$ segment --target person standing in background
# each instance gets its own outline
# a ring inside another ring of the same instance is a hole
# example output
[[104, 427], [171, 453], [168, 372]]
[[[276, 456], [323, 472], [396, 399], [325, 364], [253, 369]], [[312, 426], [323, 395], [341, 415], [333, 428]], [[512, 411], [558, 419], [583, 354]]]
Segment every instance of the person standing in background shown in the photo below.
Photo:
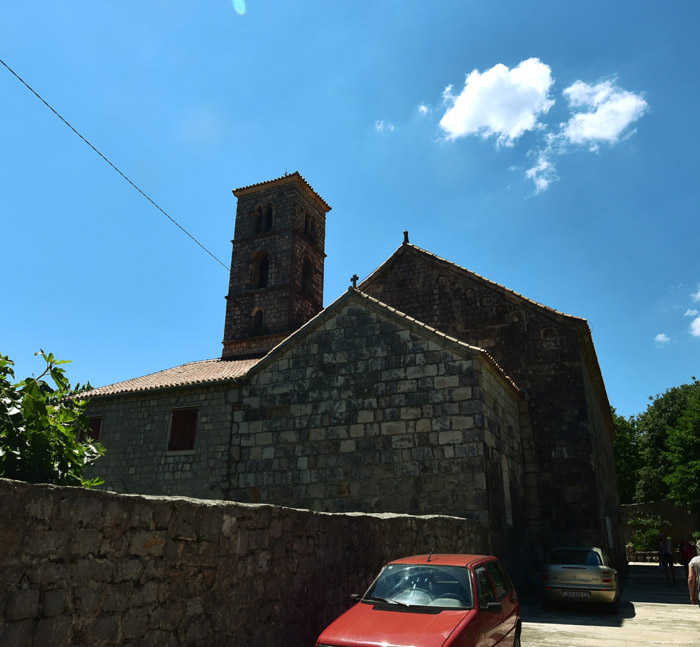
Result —
[[689, 563], [688, 576], [688, 586], [691, 604], [699, 604], [700, 586], [700, 556], [694, 556]]
[[684, 569], [685, 575], [687, 579], [689, 572], [689, 563], [695, 555], [695, 547], [688, 539], [684, 538], [681, 543], [679, 549], [679, 553], [680, 561]]
[[664, 572], [668, 586], [675, 585], [675, 574], [673, 566], [673, 551], [670, 538], [660, 535], [659, 548], [659, 552], [660, 564]]

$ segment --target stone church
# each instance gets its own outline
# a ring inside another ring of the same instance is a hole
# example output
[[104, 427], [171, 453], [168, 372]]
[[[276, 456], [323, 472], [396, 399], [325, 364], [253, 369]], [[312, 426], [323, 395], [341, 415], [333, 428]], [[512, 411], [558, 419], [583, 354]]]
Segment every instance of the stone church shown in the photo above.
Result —
[[322, 511], [353, 511], [451, 515], [478, 520], [488, 531], [494, 554], [540, 557], [549, 546], [566, 543], [606, 546], [619, 560], [624, 555], [612, 450], [613, 420], [587, 320], [551, 309], [409, 243], [407, 232], [400, 247], [368, 277], [323, 308], [325, 218], [331, 208], [298, 172], [233, 191], [238, 200], [221, 358], [194, 362], [91, 391], [90, 424], [108, 451], [92, 468], [112, 491], [261, 502]]

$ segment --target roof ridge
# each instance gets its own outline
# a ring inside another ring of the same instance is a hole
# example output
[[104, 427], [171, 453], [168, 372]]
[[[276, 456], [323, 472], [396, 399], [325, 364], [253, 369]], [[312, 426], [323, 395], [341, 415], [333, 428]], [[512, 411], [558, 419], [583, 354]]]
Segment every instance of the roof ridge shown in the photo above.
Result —
[[400, 311], [395, 308], [356, 288], [351, 287], [347, 290], [354, 291], [358, 295], [404, 319], [420, 328], [425, 330], [452, 343], [472, 350], [484, 355], [513, 387], [519, 392], [522, 392], [516, 383], [505, 371], [490, 353], [484, 348], [470, 344], [437, 329], [407, 314]]
[[451, 343], [478, 353], [484, 356], [489, 362], [517, 392], [522, 393], [520, 388], [498, 363], [488, 351], [482, 348], [468, 344], [408, 315], [364, 292], [357, 288], [350, 287], [336, 299], [267, 353], [251, 370], [263, 370], [265, 365], [275, 360], [276, 355], [288, 346], [293, 344], [306, 332], [318, 325], [321, 320], [330, 312], [337, 310], [353, 295], [362, 298], [419, 328]]
[[[220, 358], [212, 358], [203, 360], [196, 360], [144, 375], [107, 385], [101, 386], [78, 394], [83, 399], [157, 390], [204, 384], [209, 384], [236, 380], [245, 375], [260, 359], [228, 360]], [[208, 373], [200, 373], [186, 368], [209, 365], [226, 369]]]
[[393, 258], [405, 249], [410, 248], [429, 257], [467, 273], [481, 281], [511, 294], [526, 302], [536, 306], [554, 314], [574, 320], [579, 322], [588, 323], [585, 318], [569, 314], [551, 307], [529, 298], [518, 292], [504, 285], [487, 278], [476, 272], [409, 242], [404, 242], [382, 263], [369, 274], [361, 283], [362, 284], [367, 282]]
[[535, 305], [555, 314], [580, 321], [587, 322], [585, 318], [569, 314], [546, 305], [528, 297], [506, 286], [485, 277], [476, 272], [447, 259], [445, 259], [431, 252], [411, 243], [407, 243], [403, 246], [414, 248], [416, 250], [447, 264], [469, 273], [481, 280], [491, 285], [495, 286], [516, 296], [531, 304]]
[[242, 192], [251, 189], [256, 188], [284, 180], [288, 180], [296, 178], [302, 181], [313, 194], [321, 201], [328, 211], [333, 209], [298, 171], [294, 171], [293, 173], [286, 173], [279, 177], [251, 184], [233, 189], [233, 194], [238, 198], [238, 192]]

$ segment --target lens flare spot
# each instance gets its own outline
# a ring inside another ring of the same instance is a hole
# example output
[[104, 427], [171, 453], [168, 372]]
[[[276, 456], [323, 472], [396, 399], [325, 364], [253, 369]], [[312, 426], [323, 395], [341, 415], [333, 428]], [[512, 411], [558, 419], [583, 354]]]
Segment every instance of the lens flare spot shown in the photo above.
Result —
[[233, 7], [236, 12], [240, 15], [244, 15], [246, 12], [246, 5], [245, 0], [232, 0]]

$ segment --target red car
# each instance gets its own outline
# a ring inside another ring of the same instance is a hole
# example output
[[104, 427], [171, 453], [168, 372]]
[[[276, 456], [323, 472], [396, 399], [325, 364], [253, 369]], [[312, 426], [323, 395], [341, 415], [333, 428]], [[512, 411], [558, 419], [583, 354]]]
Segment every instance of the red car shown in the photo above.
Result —
[[515, 590], [500, 561], [493, 556], [448, 554], [432, 554], [404, 558], [388, 563], [365, 594], [357, 603], [328, 626], [317, 639], [316, 647], [482, 647], [498, 645], [502, 647], [520, 647], [521, 624], [519, 603]]

